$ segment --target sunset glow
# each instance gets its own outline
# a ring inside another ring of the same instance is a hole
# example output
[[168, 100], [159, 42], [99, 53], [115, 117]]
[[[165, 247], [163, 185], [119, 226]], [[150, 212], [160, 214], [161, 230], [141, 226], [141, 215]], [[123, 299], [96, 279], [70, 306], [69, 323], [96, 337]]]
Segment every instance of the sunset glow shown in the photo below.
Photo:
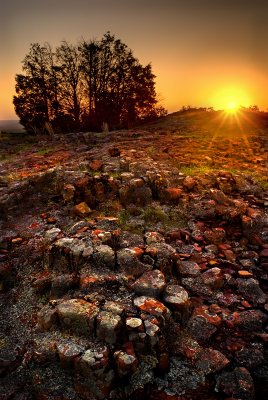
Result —
[[[12, 102], [15, 91], [15, 75], [21, 73], [21, 62], [29, 50], [30, 43], [49, 43], [54, 48], [64, 40], [71, 43], [76, 43], [83, 38], [87, 40], [101, 37], [108, 30], [128, 46], [143, 65], [152, 64], [152, 70], [156, 77], [156, 91], [161, 103], [170, 112], [178, 111], [182, 106], [212, 107], [216, 110], [237, 110], [240, 106], [247, 107], [257, 104], [261, 110], [267, 110], [267, 95], [264, 88], [268, 86], [268, 53], [264, 51], [262, 43], [266, 43], [268, 38], [266, 17], [268, 10], [268, 2], [261, 0], [257, 2], [241, 1], [216, 2], [212, 0], [201, 1], [193, 0], [187, 2], [180, 0], [160, 0], [156, 2], [138, 0], [134, 2], [102, 0], [102, 2], [78, 0], [59, 0], [55, 2], [48, 0], [52, 7], [33, 0], [25, 0], [23, 9], [19, 0], [14, 0], [1, 10], [0, 20], [2, 32], [0, 39], [3, 58], [1, 62], [0, 87], [0, 119], [17, 119]], [[136, 20], [140, 20], [140, 28], [137, 32]]]
[[239, 105], [234, 101], [232, 101], [228, 103], [225, 110], [227, 112], [230, 114], [234, 114], [237, 113], [238, 109], [239, 109]]
[[216, 109], [224, 110], [230, 114], [234, 114], [238, 111], [240, 107], [249, 107], [252, 103], [253, 105], [253, 101], [250, 97], [245, 89], [243, 88], [232, 86], [227, 86], [222, 89], [212, 98], [212, 102]]

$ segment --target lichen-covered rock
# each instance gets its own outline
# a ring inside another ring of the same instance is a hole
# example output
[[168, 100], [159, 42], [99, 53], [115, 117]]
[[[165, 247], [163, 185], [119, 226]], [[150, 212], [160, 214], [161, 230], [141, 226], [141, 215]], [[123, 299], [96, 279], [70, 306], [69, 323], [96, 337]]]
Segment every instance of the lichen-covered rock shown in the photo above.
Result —
[[88, 216], [92, 213], [92, 211], [89, 206], [88, 206], [86, 202], [81, 202], [73, 207], [73, 210], [74, 214], [81, 218], [84, 218]]
[[76, 188], [80, 191], [84, 190], [89, 184], [90, 180], [90, 177], [88, 176], [82, 176], [78, 178], [74, 181], [73, 185], [74, 183], [75, 188]]
[[52, 278], [51, 285], [50, 298], [55, 299], [60, 297], [67, 291], [72, 288], [76, 286], [78, 282], [77, 276], [74, 274], [65, 274], [54, 277], [53, 280]]
[[96, 274], [89, 274], [89, 272], [85, 273], [82, 273], [80, 276], [79, 281], [79, 285], [80, 289], [85, 290], [89, 290], [93, 288], [99, 287], [100, 285], [104, 283], [104, 281], [103, 277]]
[[134, 299], [134, 305], [140, 310], [149, 314], [153, 315], [157, 317], [161, 317], [165, 319], [169, 318], [170, 314], [169, 310], [164, 304], [157, 300], [156, 299], [144, 296], [142, 296]]
[[216, 327], [218, 327], [221, 325], [222, 321], [222, 319], [218, 312], [213, 310], [209, 307], [205, 305], [203, 305], [195, 308], [192, 315], [193, 318], [198, 317], [204, 318], [206, 321], [208, 323]]
[[260, 343], [253, 343], [249, 346], [247, 346], [243, 347], [235, 353], [235, 359], [239, 366], [243, 366], [249, 368], [247, 369], [253, 370], [258, 367], [262, 365], [265, 361], [265, 355], [263, 345]]
[[119, 377], [122, 378], [128, 375], [132, 375], [134, 373], [138, 366], [138, 360], [134, 351], [134, 349], [132, 343], [127, 343], [125, 344], [125, 348], [126, 349], [122, 350], [115, 351], [114, 355], [114, 359], [116, 364], [117, 372]]
[[62, 231], [58, 228], [55, 227], [46, 231], [44, 236], [45, 238], [45, 240], [49, 241], [47, 242], [52, 242], [57, 239], [57, 238], [61, 232]]
[[178, 203], [181, 198], [183, 194], [183, 190], [180, 188], [167, 188], [163, 190], [162, 189], [159, 196], [161, 201], [171, 203]]
[[96, 222], [96, 227], [97, 229], [101, 229], [105, 231], [114, 231], [118, 229], [119, 227], [118, 223], [118, 219], [119, 218], [110, 216], [108, 217], [97, 217], [95, 218]]
[[161, 243], [165, 242], [164, 236], [157, 232], [146, 232], [145, 235], [145, 240], [147, 245], [149, 246], [157, 243]]
[[233, 204], [233, 200], [227, 196], [220, 190], [212, 188], [209, 192], [210, 192], [211, 198], [217, 202], [219, 204], [227, 206], [232, 206]]
[[[36, 292], [41, 294], [44, 293], [51, 288], [52, 277], [50, 273], [47, 271], [45, 271], [42, 275], [39, 276], [32, 282], [32, 286]], [[2, 267], [3, 265], [3, 263], [0, 264]], [[0, 274], [1, 276], [1, 272]]]
[[94, 264], [98, 267], [107, 267], [113, 269], [114, 269], [115, 265], [115, 254], [113, 250], [110, 246], [106, 245], [100, 245], [95, 248], [95, 251], [93, 255], [93, 260]]
[[56, 327], [58, 319], [57, 318], [57, 313], [56, 309], [48, 305], [45, 305], [38, 313], [37, 318], [38, 324], [41, 329], [46, 331]]
[[230, 362], [220, 351], [212, 349], [213, 348], [206, 348], [200, 353], [198, 358], [196, 361], [196, 367], [201, 370], [203, 374], [207, 375], [208, 374], [217, 372], [225, 368]]
[[71, 253], [75, 255], [76, 256], [81, 255], [85, 247], [85, 243], [81, 241], [78, 239], [73, 238], [69, 238], [65, 237], [58, 240], [54, 243], [54, 247], [55, 247], [61, 250], [65, 253]]
[[117, 253], [117, 264], [118, 262], [120, 272], [123, 272], [127, 274], [134, 275], [135, 277], [139, 276], [147, 270], [147, 271], [151, 269], [152, 269], [152, 267], [148, 265], [142, 263], [139, 259], [139, 257], [140, 253], [137, 248], [124, 248], [126, 249], [119, 250]]
[[100, 160], [94, 159], [96, 160], [92, 160], [89, 164], [90, 169], [94, 171], [101, 171], [101, 170], [103, 167], [103, 162]]
[[94, 329], [95, 319], [98, 314], [99, 310], [97, 306], [93, 304], [89, 303], [84, 300], [80, 299], [70, 299], [62, 302], [56, 307], [61, 326], [63, 330], [69, 330], [73, 332], [78, 334], [89, 335], [94, 333]]
[[178, 311], [186, 311], [189, 309], [190, 303], [188, 293], [182, 286], [176, 285], [168, 285], [165, 290], [163, 298], [165, 303], [167, 304], [170, 309]]
[[263, 323], [267, 321], [267, 317], [264, 313], [259, 310], [246, 310], [248, 311], [244, 311], [238, 312], [236, 311], [226, 318], [225, 321], [228, 327], [232, 329], [236, 329], [247, 332], [252, 332], [256, 331], [257, 332], [262, 330]]
[[71, 201], [73, 201], [75, 193], [75, 187], [71, 184], [65, 184], [63, 187], [62, 192], [62, 196], [65, 203], [67, 203]]
[[156, 243], [155, 246], [157, 253], [156, 261], [155, 263], [155, 267], [162, 272], [166, 276], [172, 276], [174, 263], [174, 257], [176, 252], [174, 248], [168, 244], [164, 243]]
[[194, 178], [190, 176], [186, 176], [183, 182], [183, 186], [190, 191], [191, 190], [197, 185], [197, 183], [195, 179]]
[[65, 237], [54, 242], [50, 249], [49, 258], [49, 267], [57, 271], [66, 272], [79, 269], [91, 256], [93, 253], [93, 249], [91, 240], [87, 237], [85, 241], [75, 238], [71, 238]]
[[150, 346], [153, 347], [155, 346], [159, 339], [159, 337], [158, 337], [161, 332], [159, 326], [156, 324], [148, 320], [145, 320], [144, 322], [145, 330], [147, 337], [149, 340]]
[[200, 274], [201, 273], [201, 269], [197, 263], [193, 261], [185, 261], [177, 260], [176, 265], [178, 273], [183, 277], [194, 277]]
[[175, 340], [173, 343], [172, 350], [174, 354], [176, 354], [183, 355], [186, 359], [191, 360], [196, 360], [201, 352], [202, 352], [202, 348], [197, 341], [192, 338], [190, 334], [186, 331], [180, 331]]
[[81, 232], [89, 228], [89, 223], [87, 221], [83, 220], [79, 221], [74, 224], [68, 229], [68, 233], [72, 235], [75, 234], [79, 233], [79, 231]]
[[226, 233], [224, 229], [222, 228], [213, 228], [210, 230], [206, 230], [204, 233], [205, 238], [207, 241], [208, 242], [214, 244], [218, 244], [223, 242], [226, 236]]
[[122, 314], [125, 308], [125, 305], [122, 303], [114, 301], [106, 301], [102, 308], [103, 311], [107, 311], [113, 314], [120, 315]]
[[146, 186], [144, 181], [142, 180], [144, 179], [137, 179], [133, 178], [127, 185], [123, 186], [119, 189], [119, 194], [120, 200], [122, 204], [127, 205], [132, 203], [140, 206], [144, 206], [148, 204], [152, 201], [152, 193], [151, 189], [147, 186]]
[[190, 318], [190, 319], [187, 324], [187, 331], [191, 334], [192, 338], [198, 341], [199, 342], [204, 342], [208, 341], [217, 330], [216, 326], [211, 324], [202, 316], [197, 316]]
[[133, 317], [129, 317], [127, 318], [126, 319], [126, 326], [127, 330], [132, 330], [143, 331], [143, 321], [139, 318]]
[[98, 371], [103, 372], [109, 365], [109, 349], [105, 346], [101, 347], [97, 346], [93, 349], [89, 349], [84, 352], [81, 357], [77, 360], [76, 365], [76, 371], [81, 373], [86, 378], [91, 376], [94, 371]]
[[69, 369], [74, 367], [74, 363], [77, 358], [78, 357], [85, 351], [85, 347], [70, 341], [64, 341], [66, 342], [61, 342], [57, 344], [57, 349], [60, 361], [62, 367], [65, 368]]
[[223, 274], [220, 268], [216, 267], [209, 269], [203, 273], [202, 274], [202, 279], [205, 285], [209, 286], [212, 289], [218, 289], [222, 287], [224, 282], [223, 279]]
[[243, 295], [243, 297], [253, 304], [254, 305], [259, 305], [263, 304], [267, 301], [267, 297], [260, 287], [258, 281], [254, 279], [251, 278], [246, 280], [242, 279], [237, 279], [238, 288], [238, 292]]
[[229, 371], [223, 372], [217, 377], [217, 381], [216, 388], [217, 392], [224, 393], [225, 396], [230, 396], [236, 399], [251, 400], [255, 399], [255, 392], [254, 383], [252, 377], [249, 372], [245, 367], [236, 367], [233, 371]]
[[38, 364], [45, 364], [49, 362], [55, 362], [57, 359], [57, 355], [58, 357], [56, 342], [49, 337], [48, 339], [47, 339], [43, 337], [40, 339], [35, 339], [34, 342], [33, 357], [33, 361], [37, 363]]
[[99, 400], [108, 398], [115, 378], [114, 370], [111, 367], [109, 357], [109, 351], [107, 347], [100, 347], [97, 345], [93, 349], [89, 349], [80, 357], [75, 361], [75, 369], [77, 373], [75, 377], [75, 383], [74, 383], [76, 392], [84, 399], [95, 400]]
[[110, 312], [104, 311], [103, 311], [98, 314], [96, 321], [97, 319], [97, 325], [96, 332], [97, 338], [101, 341], [103, 341], [110, 344], [114, 344], [118, 341], [122, 324], [122, 322], [120, 316]]
[[192, 277], [185, 277], [181, 279], [181, 282], [182, 286], [186, 288], [190, 293], [201, 297], [207, 299], [211, 299], [213, 295], [214, 292], [209, 286], [205, 285], [200, 275]]
[[166, 285], [165, 278], [164, 274], [160, 271], [158, 270], [151, 270], [153, 271], [148, 271], [143, 274], [140, 278], [136, 280], [132, 286], [132, 287], [136, 294], [141, 295], [152, 297], [158, 297], [163, 291]]

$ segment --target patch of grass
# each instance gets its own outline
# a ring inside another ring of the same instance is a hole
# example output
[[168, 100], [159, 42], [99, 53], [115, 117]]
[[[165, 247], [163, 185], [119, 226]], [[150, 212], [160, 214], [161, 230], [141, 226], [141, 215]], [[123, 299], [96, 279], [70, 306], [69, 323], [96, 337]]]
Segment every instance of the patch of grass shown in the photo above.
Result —
[[110, 178], [111, 177], [115, 179], [117, 179], [121, 177], [121, 172], [117, 171], [113, 171], [115, 172], [108, 172]]
[[3, 162], [4, 163], [12, 160], [12, 155], [2, 154], [0, 154], [0, 162]]
[[155, 147], [151, 146], [150, 145], [147, 149], [147, 154], [150, 156], [152, 156], [156, 154], [156, 150]]
[[262, 189], [266, 191], [267, 189], [268, 191], [268, 178], [265, 174], [265, 176], [256, 170], [250, 170], [246, 168], [244, 170], [242, 165], [240, 170], [236, 169], [227, 169], [226, 171], [230, 172], [233, 175], [242, 175], [247, 177], [251, 177], [256, 184]]
[[137, 223], [137, 225], [135, 219], [130, 220], [132, 219], [131, 215], [128, 211], [124, 209], [118, 215], [118, 220], [119, 226], [123, 231], [127, 231], [134, 234], [142, 235], [144, 231], [144, 228], [142, 224], [142, 226]]
[[143, 217], [145, 221], [145, 224], [154, 224], [161, 223], [164, 229], [181, 228], [187, 226], [187, 220], [185, 212], [181, 209], [176, 208], [172, 209], [168, 212], [164, 212], [160, 207], [147, 207], [144, 213]]
[[169, 218], [167, 227], [170, 228], [185, 228], [187, 225], [188, 221], [186, 213], [184, 210], [176, 208], [171, 210], [168, 215]]
[[192, 164], [193, 165], [185, 166], [181, 166], [179, 169], [184, 175], [189, 176], [203, 175], [208, 173], [212, 173], [216, 171], [218, 169], [214, 166], [212, 166], [208, 164], [202, 164], [198, 165]]
[[89, 175], [93, 177], [103, 174], [101, 173], [103, 172], [99, 171], [91, 170], [90, 168], [83, 166], [81, 167], [79, 167], [79, 169], [81, 172], [85, 172]]
[[121, 210], [122, 207], [119, 201], [117, 200], [109, 200], [107, 201], [102, 203], [97, 207], [98, 211], [104, 216], [108, 216], [106, 217], [113, 215], [117, 213]]
[[123, 230], [123, 227], [125, 227], [131, 216], [129, 212], [125, 209], [124, 209], [119, 213], [118, 218], [119, 225]]
[[55, 150], [53, 149], [55, 148], [49, 147], [51, 148], [46, 148], [38, 150], [36, 153], [36, 154], [41, 155], [45, 155]]
[[147, 207], [144, 212], [143, 217], [146, 223], [159, 223], [159, 222], [165, 225], [168, 223], [168, 216], [161, 208], [153, 207]]
[[264, 191], [268, 190], [268, 178], [263, 176], [264, 177], [258, 176], [254, 176], [254, 178], [256, 182]]
[[7, 342], [5, 338], [1, 338], [0, 341], [0, 349], [2, 349], [6, 347], [7, 346]]
[[33, 144], [31, 143], [25, 143], [23, 144], [19, 144], [15, 145], [12, 149], [12, 153], [15, 154], [16, 154], [30, 150], [33, 146]]

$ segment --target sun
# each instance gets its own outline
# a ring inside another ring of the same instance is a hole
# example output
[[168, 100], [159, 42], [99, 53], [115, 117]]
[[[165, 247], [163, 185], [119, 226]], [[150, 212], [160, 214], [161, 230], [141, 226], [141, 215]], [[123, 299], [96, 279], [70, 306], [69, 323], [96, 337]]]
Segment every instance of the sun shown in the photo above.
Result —
[[235, 101], [231, 101], [226, 104], [225, 111], [230, 114], [234, 114], [238, 112], [239, 108], [239, 106], [237, 102]]
[[248, 107], [251, 103], [250, 98], [247, 92], [244, 88], [240, 88], [234, 85], [233, 86], [225, 86], [218, 90], [212, 98], [212, 102], [215, 109], [224, 110], [228, 114], [237, 114], [239, 111], [241, 106]]

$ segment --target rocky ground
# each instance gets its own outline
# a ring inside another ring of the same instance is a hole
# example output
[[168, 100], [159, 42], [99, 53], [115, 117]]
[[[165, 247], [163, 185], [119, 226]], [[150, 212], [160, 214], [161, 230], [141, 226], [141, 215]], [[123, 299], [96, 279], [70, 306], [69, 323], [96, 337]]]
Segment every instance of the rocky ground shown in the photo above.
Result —
[[0, 399], [76, 400], [125, 399], [195, 400], [240, 399], [247, 400], [268, 398], [268, 237], [267, 130], [252, 120], [240, 117], [240, 122], [218, 113], [188, 113], [171, 115], [164, 119], [134, 130], [95, 134], [91, 133], [69, 134], [52, 139], [28, 137], [21, 140], [3, 135], [0, 139], [0, 272], [1, 307], [0, 368], [1, 380]]

